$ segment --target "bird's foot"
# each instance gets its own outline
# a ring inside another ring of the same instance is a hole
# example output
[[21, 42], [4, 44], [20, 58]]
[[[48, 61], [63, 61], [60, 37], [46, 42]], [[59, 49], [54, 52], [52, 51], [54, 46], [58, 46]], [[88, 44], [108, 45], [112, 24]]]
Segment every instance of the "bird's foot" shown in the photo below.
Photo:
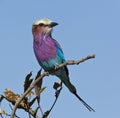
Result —
[[58, 65], [54, 67], [54, 70], [58, 70], [59, 69], [59, 65]]

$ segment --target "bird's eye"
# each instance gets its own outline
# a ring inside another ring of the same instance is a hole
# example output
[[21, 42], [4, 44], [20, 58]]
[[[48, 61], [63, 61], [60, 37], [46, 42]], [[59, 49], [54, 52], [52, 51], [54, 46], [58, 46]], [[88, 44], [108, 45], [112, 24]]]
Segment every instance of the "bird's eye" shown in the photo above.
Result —
[[40, 23], [39, 26], [44, 26], [44, 24], [42, 23]]

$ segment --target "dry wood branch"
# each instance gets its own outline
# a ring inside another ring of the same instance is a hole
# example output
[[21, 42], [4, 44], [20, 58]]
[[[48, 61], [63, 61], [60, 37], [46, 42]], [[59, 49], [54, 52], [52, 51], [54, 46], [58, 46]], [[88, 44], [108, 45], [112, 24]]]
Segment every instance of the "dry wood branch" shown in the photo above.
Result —
[[[15, 113], [18, 107], [21, 102], [25, 97], [36, 85], [41, 79], [48, 75], [49, 75], [50, 72], [52, 71], [52, 72], [57, 70], [64, 66], [68, 65], [72, 65], [77, 64], [77, 65], [85, 61], [90, 59], [95, 58], [95, 55], [90, 55], [86, 57], [76, 61], [72, 60], [66, 61], [66, 62], [55, 67], [55, 68], [48, 72], [48, 71], [45, 72], [35, 80], [34, 81], [32, 84], [25, 92], [21, 97], [16, 103], [12, 111], [11, 116], [10, 118], [14, 118]], [[40, 116], [36, 117], [39, 118], [39, 117]]]
[[76, 64], [77, 65], [89, 59], [94, 58], [95, 58], [95, 57], [94, 53], [93, 55], [90, 55], [86, 57], [79, 60], [74, 61], [76, 60], [69, 60], [64, 63], [59, 65], [55, 67], [55, 70], [57, 70], [64, 66], [69, 65], [75, 65]]

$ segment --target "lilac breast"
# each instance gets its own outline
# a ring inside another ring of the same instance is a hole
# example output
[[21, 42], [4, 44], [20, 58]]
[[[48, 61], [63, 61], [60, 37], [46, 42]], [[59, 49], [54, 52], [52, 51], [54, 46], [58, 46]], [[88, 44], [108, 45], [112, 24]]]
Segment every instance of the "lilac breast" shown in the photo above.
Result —
[[49, 61], [49, 60], [54, 58], [56, 55], [56, 50], [55, 46], [54, 41], [50, 36], [48, 37], [43, 38], [45, 37], [43, 36], [36, 36], [38, 37], [33, 37], [35, 38], [34, 41], [34, 50], [36, 57], [38, 61], [38, 62]]

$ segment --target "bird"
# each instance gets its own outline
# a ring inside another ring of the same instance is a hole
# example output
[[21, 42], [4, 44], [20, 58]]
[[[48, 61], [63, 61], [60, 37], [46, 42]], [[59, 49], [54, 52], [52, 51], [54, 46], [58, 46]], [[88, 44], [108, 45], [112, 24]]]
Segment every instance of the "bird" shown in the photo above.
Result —
[[[53, 27], [57, 26], [58, 24], [57, 22], [53, 22], [53, 21], [47, 18], [41, 18], [43, 19], [36, 20], [32, 25], [33, 43], [33, 49], [36, 57], [39, 64], [45, 71], [49, 71], [55, 67], [65, 62], [66, 62], [63, 51], [60, 45], [57, 40], [55, 40], [52, 36]], [[50, 74], [57, 76], [64, 84], [69, 90], [70, 92], [76, 96], [89, 111], [95, 111], [92, 107], [87, 104], [77, 93], [77, 91], [74, 85], [70, 82], [69, 73], [67, 66], [65, 66], [57, 70]]]

